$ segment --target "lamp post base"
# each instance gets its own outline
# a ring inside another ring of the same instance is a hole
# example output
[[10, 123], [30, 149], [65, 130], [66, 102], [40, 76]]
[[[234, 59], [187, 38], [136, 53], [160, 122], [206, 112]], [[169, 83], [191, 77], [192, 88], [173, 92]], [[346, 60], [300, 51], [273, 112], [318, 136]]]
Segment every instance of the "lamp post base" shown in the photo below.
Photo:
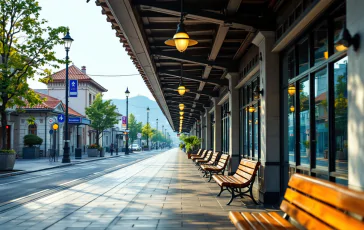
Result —
[[70, 148], [68, 147], [64, 147], [64, 154], [62, 159], [62, 163], [69, 163], [71, 162], [70, 158], [69, 153]]

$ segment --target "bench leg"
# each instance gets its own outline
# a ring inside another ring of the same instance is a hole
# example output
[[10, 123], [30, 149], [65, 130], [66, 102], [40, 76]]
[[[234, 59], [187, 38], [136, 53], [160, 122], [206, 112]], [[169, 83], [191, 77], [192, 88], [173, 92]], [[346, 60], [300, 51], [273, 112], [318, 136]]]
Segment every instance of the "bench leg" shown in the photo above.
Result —
[[[228, 201], [227, 205], [230, 205], [234, 198], [236, 197], [234, 193], [234, 189], [232, 187], [231, 190], [231, 198], [229, 202]], [[230, 190], [229, 189], [229, 191], [230, 191]]]
[[219, 197], [224, 190], [229, 190], [227, 189], [223, 189], [223, 186], [219, 187], [221, 188], [220, 193], [216, 196]]
[[213, 172], [209, 171], [209, 177], [210, 177], [208, 182], [210, 182], [212, 179], [212, 173]]

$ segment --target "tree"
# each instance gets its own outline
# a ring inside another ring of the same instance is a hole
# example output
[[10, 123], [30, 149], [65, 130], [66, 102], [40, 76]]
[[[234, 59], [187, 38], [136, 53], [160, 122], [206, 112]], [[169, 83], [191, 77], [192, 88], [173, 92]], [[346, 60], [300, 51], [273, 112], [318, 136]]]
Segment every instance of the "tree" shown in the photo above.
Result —
[[[0, 0], [0, 5], [1, 9], [0, 14], [0, 74], [0, 104], [1, 123], [2, 127], [7, 126], [6, 113], [6, 109], [16, 106], [23, 106], [27, 104], [30, 106], [38, 105], [42, 100], [36, 93], [29, 89], [26, 79], [32, 79], [35, 75], [42, 76], [51, 76], [51, 71], [44, 66], [50, 66], [54, 68], [58, 68], [57, 64], [64, 63], [64, 61], [57, 59], [53, 50], [55, 46], [63, 43], [60, 34], [67, 32], [65, 27], [52, 28], [46, 25], [47, 21], [40, 18], [40, 13], [41, 8], [36, 0]], [[2, 131], [2, 149], [8, 148], [6, 140], [7, 133], [5, 128]], [[42, 82], [50, 80], [45, 78]]]
[[102, 95], [97, 93], [95, 101], [93, 103], [90, 107], [86, 108], [86, 115], [90, 118], [91, 122], [91, 126], [95, 131], [96, 129], [96, 143], [99, 147], [99, 139], [101, 138], [101, 134], [105, 129], [112, 128], [115, 124], [119, 123], [117, 119], [118, 115], [116, 112], [116, 106], [111, 103], [111, 100], [103, 101], [102, 99]]
[[[153, 131], [149, 123], [145, 125], [144, 125], [142, 129], [142, 135], [144, 139], [152, 140], [153, 135]], [[149, 143], [146, 144], [149, 145]]]
[[137, 134], [142, 132], [142, 122], [137, 122], [137, 121], [134, 115], [131, 113], [128, 118], [128, 126], [129, 132], [128, 136], [130, 140], [130, 143], [133, 143], [134, 140], [137, 139]]

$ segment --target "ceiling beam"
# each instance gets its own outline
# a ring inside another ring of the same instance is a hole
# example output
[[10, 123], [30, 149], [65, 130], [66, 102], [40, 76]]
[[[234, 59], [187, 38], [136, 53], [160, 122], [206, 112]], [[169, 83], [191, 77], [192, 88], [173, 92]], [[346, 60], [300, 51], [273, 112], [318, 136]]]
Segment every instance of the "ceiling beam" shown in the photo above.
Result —
[[[212, 79], [208, 79], [208, 80], [200, 78], [196, 76], [192, 76], [184, 74], [183, 74], [182, 78], [185, 79], [193, 81], [202, 82], [208, 84], [210, 84], [220, 86], [228, 86], [228, 80], [224, 79], [218, 80]], [[159, 75], [162, 75], [169, 76], [177, 78], [181, 78], [181, 76], [176, 74], [172, 74], [167, 72], [159, 72]], [[171, 72], [174, 73], [175, 71]]]
[[[214, 91], [206, 90], [197, 91], [189, 90], [191, 91], [184, 93], [187, 94], [199, 94], [204, 95], [210, 97], [219, 97], [219, 93], [218, 91]], [[179, 86], [177, 85], [176, 84], [176, 88], [165, 88], [162, 87], [163, 92], [164, 91], [167, 91], [176, 92], [174, 93], [171, 94], [179, 95], [179, 93], [175, 91], [177, 90], [175, 89]]]
[[[186, 12], [186, 18], [191, 19], [197, 20], [203, 22], [207, 22], [229, 27], [234, 28], [242, 29], [248, 31], [254, 31], [254, 27], [237, 21], [232, 18], [227, 17], [223, 14], [205, 10], [201, 10], [201, 8], [189, 8], [184, 5], [184, 12]], [[146, 11], [156, 12], [168, 15], [179, 17], [181, 15], [180, 8], [180, 3], [169, 2], [159, 3], [149, 1], [141, 0], [134, 0], [135, 4], [138, 4], [141, 10]], [[244, 23], [255, 23], [253, 22], [247, 21]]]
[[181, 61], [182, 62], [186, 62], [195, 63], [204, 66], [210, 66], [214, 68], [221, 69], [226, 69], [230, 67], [231, 68], [229, 64], [227, 63], [217, 63], [210, 61], [206, 60], [205, 58], [201, 58], [187, 55], [184, 53], [178, 53], [178, 54], [170, 52], [162, 52], [154, 51], [153, 54], [155, 57], [160, 58], [164, 58]]
[[204, 106], [205, 104], [206, 106], [208, 102], [204, 103], [202, 103], [198, 101], [182, 101], [172, 100], [174, 99], [170, 97], [166, 97], [167, 104], [168, 102], [169, 104], [169, 105], [173, 104], [177, 105], [181, 103], [189, 105], [193, 105], [194, 103]]

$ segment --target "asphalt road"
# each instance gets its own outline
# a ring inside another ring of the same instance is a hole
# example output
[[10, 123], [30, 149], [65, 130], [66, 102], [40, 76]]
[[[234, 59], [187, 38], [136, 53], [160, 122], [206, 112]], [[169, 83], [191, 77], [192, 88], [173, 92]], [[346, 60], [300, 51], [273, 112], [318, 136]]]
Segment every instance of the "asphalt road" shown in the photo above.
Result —
[[103, 175], [103, 173], [108, 172], [111, 170], [130, 165], [134, 162], [145, 159], [165, 151], [167, 150], [155, 151], [143, 152], [135, 152], [129, 155], [122, 155], [119, 157], [84, 163], [60, 168], [52, 169], [31, 173], [8, 177], [0, 178], [0, 206], [5, 203], [11, 201], [39, 192], [59, 186], [63, 186], [67, 184], [73, 183], [78, 180], [79, 181], [85, 178], [92, 178]]

